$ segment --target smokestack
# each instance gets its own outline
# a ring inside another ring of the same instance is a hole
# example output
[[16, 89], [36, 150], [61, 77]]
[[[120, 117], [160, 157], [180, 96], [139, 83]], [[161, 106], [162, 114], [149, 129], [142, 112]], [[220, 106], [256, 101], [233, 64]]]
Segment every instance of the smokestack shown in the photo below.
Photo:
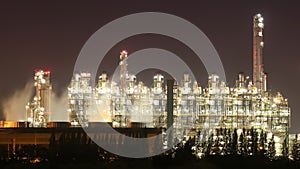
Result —
[[127, 58], [128, 52], [125, 50], [124, 50], [120, 52], [120, 63], [119, 63], [121, 67], [120, 74], [120, 88], [122, 93], [125, 93], [127, 85], [126, 82], [128, 74], [127, 69]]
[[262, 52], [264, 44], [263, 39], [263, 27], [264, 29], [263, 16], [262, 18], [261, 14], [258, 14], [253, 17], [253, 82], [254, 86], [259, 90], [257, 91], [263, 91], [263, 80], [264, 76], [263, 63]]
[[[174, 80], [167, 80], [167, 129], [169, 129], [171, 127], [173, 127], [174, 117], [173, 118], [174, 102]], [[168, 140], [167, 143], [169, 148], [172, 144], [173, 145], [173, 130], [172, 128], [168, 131], [170, 131], [170, 133], [168, 133]]]

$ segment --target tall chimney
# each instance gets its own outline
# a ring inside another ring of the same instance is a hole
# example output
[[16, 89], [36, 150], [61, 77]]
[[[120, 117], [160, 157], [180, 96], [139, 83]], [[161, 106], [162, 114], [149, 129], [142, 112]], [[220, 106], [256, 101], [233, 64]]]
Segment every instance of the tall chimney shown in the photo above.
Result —
[[264, 29], [263, 17], [260, 15], [262, 14], [258, 14], [253, 17], [253, 83], [254, 85], [260, 92], [264, 90], [263, 81], [264, 76], [263, 63], [262, 52], [264, 44], [263, 39], [263, 27]]
[[167, 133], [167, 145], [170, 149], [173, 144], [173, 127], [174, 117], [173, 113], [174, 109], [174, 80], [167, 80], [167, 129], [169, 129], [169, 133]]
[[120, 75], [120, 89], [122, 94], [124, 94], [126, 90], [127, 84], [127, 78], [128, 74], [127, 69], [127, 58], [128, 52], [125, 50], [124, 50], [120, 52], [120, 60], [119, 65], [121, 66]]

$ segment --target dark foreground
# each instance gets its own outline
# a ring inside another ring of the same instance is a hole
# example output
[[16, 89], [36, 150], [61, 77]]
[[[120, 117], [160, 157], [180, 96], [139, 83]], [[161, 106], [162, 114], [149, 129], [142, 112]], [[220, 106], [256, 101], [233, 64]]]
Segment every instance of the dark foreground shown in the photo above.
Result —
[[[7, 144], [0, 144], [0, 169], [13, 169], [17, 168], [40, 169], [112, 169], [118, 168], [141, 169], [159, 168], [164, 169], [182, 169], [180, 168], [197, 169], [221, 169], [225, 168], [232, 169], [279, 169], [283, 168], [290, 169], [300, 169], [300, 143], [295, 142], [292, 148], [292, 160], [286, 157], [276, 158], [274, 155], [274, 148], [273, 144], [269, 144], [267, 152], [264, 148], [257, 150], [256, 147], [258, 146], [253, 144], [249, 145], [241, 139], [239, 144], [234, 136], [232, 141], [221, 149], [219, 144], [215, 141], [209, 142], [203, 146], [208, 151], [203, 151], [204, 155], [201, 159], [197, 158], [196, 154], [191, 148], [196, 145], [194, 138], [186, 141], [185, 144], [180, 143], [177, 148], [169, 151], [164, 154], [149, 158], [139, 159], [124, 158], [110, 153], [97, 146], [85, 133], [79, 129], [68, 129], [63, 131], [55, 130], [46, 132], [46, 136], [44, 130], [39, 133], [37, 129], [34, 133], [27, 133], [30, 137], [42, 135], [44, 137], [36, 137], [44, 139], [34, 139], [35, 143], [46, 143], [44, 144], [19, 144], [17, 137]], [[22, 131], [18, 134], [15, 130], [9, 131], [5, 130], [2, 134], [4, 139], [11, 135], [14, 136], [19, 136], [27, 139], [26, 132]], [[246, 151], [250, 146], [251, 152]], [[235, 135], [234, 133], [229, 136]]]
[[270, 161], [256, 157], [231, 157], [219, 156], [209, 157], [205, 159], [196, 159], [188, 157], [172, 158], [165, 157], [161, 156], [151, 158], [147, 159], [128, 159], [124, 158], [118, 159], [114, 161], [105, 161], [101, 160], [95, 161], [88, 161], [77, 160], [66, 162], [54, 162], [56, 161], [48, 162], [33, 163], [11, 162], [1, 162], [0, 168], [3, 169], [28, 168], [29, 169], [78, 169], [108, 169], [123, 168], [138, 169], [142, 168], [144, 169], [159, 168], [164, 169], [170, 168], [174, 169], [189, 168], [201, 169], [199, 168], [208, 169], [220, 169], [224, 168], [233, 169], [281, 169], [285, 168], [292, 169], [300, 169], [300, 163], [291, 161], [284, 159]]
[[88, 146], [72, 145], [60, 147], [59, 151], [54, 151], [40, 147], [32, 146], [28, 146], [20, 150], [20, 151], [16, 153], [20, 155], [10, 158], [1, 158], [0, 163], [0, 169], [24, 169], [84, 169], [120, 169], [124, 168], [133, 169], [150, 169], [154, 168], [163, 169], [187, 169], [224, 169], [283, 169], [300, 169], [300, 161], [291, 160], [287, 158], [273, 159], [271, 160], [263, 154], [253, 156], [231, 155], [210, 155], [206, 156], [201, 159], [197, 158], [192, 152], [190, 146], [182, 146], [175, 150], [167, 152], [167, 153], [149, 158], [137, 159], [121, 157], [107, 152], [100, 148], [94, 144]]

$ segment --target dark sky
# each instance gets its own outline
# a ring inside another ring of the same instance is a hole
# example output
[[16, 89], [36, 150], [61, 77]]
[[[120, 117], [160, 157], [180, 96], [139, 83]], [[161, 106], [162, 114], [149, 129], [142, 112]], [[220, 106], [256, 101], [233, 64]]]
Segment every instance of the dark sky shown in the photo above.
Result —
[[[265, 44], [264, 53], [265, 70], [269, 75], [269, 87], [274, 91], [281, 91], [289, 100], [292, 110], [292, 126], [291, 133], [300, 132], [300, 96], [300, 87], [300, 50], [299, 46], [300, 32], [300, 1], [264, 1], [260, 0], [244, 1], [229, 0], [223, 1], [151, 1], [143, 2], [139, 0], [135, 1], [73, 1], [22, 1], [0, 2], [0, 75], [1, 79], [0, 88], [0, 99], [1, 103], [15, 91], [22, 88], [32, 77], [34, 69], [39, 68], [51, 69], [52, 75], [53, 89], [58, 92], [64, 90], [71, 78], [75, 61], [83, 45], [92, 34], [108, 22], [128, 14], [151, 11], [169, 13], [184, 18], [199, 27], [209, 38], [218, 52], [225, 68], [228, 84], [233, 85], [238, 72], [244, 72], [250, 76], [252, 72], [252, 16], [257, 13], [261, 13], [265, 19], [264, 40]], [[117, 65], [119, 51], [124, 48], [131, 52], [145, 48], [154, 47], [166, 49], [178, 54], [187, 62], [194, 54], [183, 44], [173, 39], [157, 35], [141, 35], [126, 39], [115, 45], [106, 56], [102, 69], [111, 69]], [[205, 84], [207, 76], [203, 66], [199, 62], [199, 75], [200, 83]], [[4, 117], [1, 113], [0, 119]]]

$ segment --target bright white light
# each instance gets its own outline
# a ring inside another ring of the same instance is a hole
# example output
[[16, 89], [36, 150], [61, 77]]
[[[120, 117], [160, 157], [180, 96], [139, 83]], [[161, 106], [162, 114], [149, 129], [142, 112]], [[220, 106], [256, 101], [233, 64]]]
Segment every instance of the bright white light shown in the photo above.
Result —
[[113, 127], [118, 127], [119, 125], [119, 123], [115, 121], [112, 122]]
[[267, 139], [271, 139], [273, 135], [273, 133], [271, 132], [269, 133], [267, 133]]
[[71, 122], [72, 125], [77, 126], [79, 123], [76, 121]]
[[46, 83], [46, 80], [45, 79], [41, 79], [41, 83], [44, 84]]
[[259, 24], [258, 22], [258, 27], [263, 28], [264, 26], [264, 24], [260, 22]]
[[280, 99], [276, 98], [274, 98], [273, 101], [274, 102], [277, 104], [279, 104], [281, 102]]
[[278, 136], [274, 136], [274, 140], [276, 143], [280, 142], [280, 138]]
[[263, 17], [261, 17], [257, 20], [260, 22], [263, 22]]
[[202, 157], [203, 153], [199, 152], [198, 154], [197, 152], [197, 155], [200, 159]]
[[260, 42], [260, 46], [263, 47], [264, 46], [264, 42]]
[[242, 129], [238, 129], [237, 132], [238, 136], [239, 135], [244, 131]]

